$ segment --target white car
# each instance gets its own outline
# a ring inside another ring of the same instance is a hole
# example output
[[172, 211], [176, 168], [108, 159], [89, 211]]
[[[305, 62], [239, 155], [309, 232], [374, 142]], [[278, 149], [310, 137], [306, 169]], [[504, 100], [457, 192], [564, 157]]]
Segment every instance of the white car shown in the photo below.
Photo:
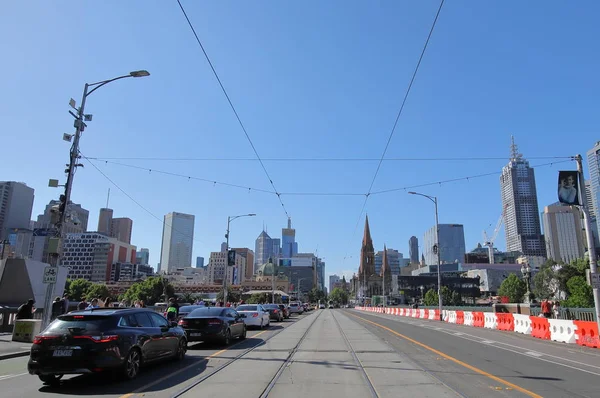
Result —
[[296, 313], [301, 315], [304, 311], [304, 307], [299, 303], [297, 302], [293, 302], [289, 304], [289, 310], [290, 314]]
[[259, 304], [244, 304], [237, 307], [236, 311], [243, 316], [244, 323], [248, 326], [253, 326], [261, 328], [270, 326], [270, 313]]

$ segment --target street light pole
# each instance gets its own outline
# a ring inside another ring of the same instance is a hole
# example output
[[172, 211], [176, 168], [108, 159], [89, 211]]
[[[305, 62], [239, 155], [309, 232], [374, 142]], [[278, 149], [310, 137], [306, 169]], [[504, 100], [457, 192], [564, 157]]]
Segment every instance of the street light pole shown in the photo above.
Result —
[[438, 305], [440, 321], [443, 321], [443, 303], [441, 287], [441, 252], [439, 236], [438, 204], [437, 197], [423, 194], [411, 191], [409, 194], [415, 195], [422, 196], [427, 198], [433, 202], [435, 207], [435, 219], [436, 239], [436, 243], [434, 249], [437, 255], [437, 268], [438, 290]]
[[[586, 236], [591, 274], [597, 274], [597, 263], [595, 249], [595, 245], [591, 227], [591, 218], [586, 204], [584, 198], [580, 198], [581, 203], [582, 203], [580, 207], [583, 213], [586, 232]], [[577, 163], [577, 168], [579, 176], [579, 195], [585, 192], [585, 182], [583, 172], [582, 158], [579, 154], [574, 157]], [[593, 286], [593, 291], [594, 303], [597, 323], [600, 331], [600, 294], [598, 288]]]
[[[84, 121], [88, 117], [91, 121], [91, 115], [85, 115], [85, 106], [87, 97], [102, 86], [117, 80], [132, 77], [145, 77], [150, 75], [148, 71], [142, 70], [130, 72], [128, 75], [125, 75], [114, 78], [93, 83], [85, 83], [81, 103], [76, 114], [71, 113], [75, 118], [74, 126], [76, 129], [74, 136], [73, 143], [70, 150], [70, 160], [67, 171], [67, 180], [64, 186], [65, 191], [61, 198], [59, 205], [59, 214], [56, 236], [58, 239], [57, 249], [58, 253], [55, 257], [55, 264], [50, 264], [53, 266], [58, 266], [60, 262], [60, 257], [62, 253], [62, 239], [64, 239], [67, 210], [70, 201], [75, 170], [79, 166], [78, 161], [80, 157], [79, 144], [81, 134], [84, 130], [86, 126]], [[51, 318], [51, 313], [52, 297], [54, 293], [55, 283], [50, 283], [47, 287], [44, 307], [44, 311], [42, 329], [48, 324]], [[74, 106], [74, 101], [72, 101], [72, 106]], [[90, 87], [93, 87], [90, 91]]]
[[230, 222], [238, 218], [245, 217], [249, 217], [256, 216], [256, 214], [252, 213], [251, 214], [232, 216], [228, 216], [227, 223], [227, 228], [225, 238], [226, 236], [226, 259], [223, 278], [223, 302], [226, 306], [228, 296], [227, 285], [227, 272], [229, 265], [229, 251], [230, 245], [229, 247]]

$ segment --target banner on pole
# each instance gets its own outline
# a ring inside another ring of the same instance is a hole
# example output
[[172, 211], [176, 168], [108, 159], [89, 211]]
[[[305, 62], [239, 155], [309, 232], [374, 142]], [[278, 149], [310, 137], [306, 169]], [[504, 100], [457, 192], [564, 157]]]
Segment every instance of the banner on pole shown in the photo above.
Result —
[[559, 202], [564, 204], [571, 205], [582, 205], [581, 194], [579, 183], [579, 175], [578, 171], [559, 171], [558, 184], [558, 196]]

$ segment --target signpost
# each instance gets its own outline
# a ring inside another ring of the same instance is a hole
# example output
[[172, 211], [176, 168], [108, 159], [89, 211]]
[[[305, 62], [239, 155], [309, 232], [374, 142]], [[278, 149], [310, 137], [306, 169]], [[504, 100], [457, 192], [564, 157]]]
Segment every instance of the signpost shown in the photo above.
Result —
[[600, 274], [596, 273], [590, 273], [590, 279], [592, 287], [592, 288], [596, 289], [600, 289]]
[[56, 282], [58, 272], [58, 268], [54, 266], [46, 266], [44, 270], [43, 281], [44, 284], [55, 284]]

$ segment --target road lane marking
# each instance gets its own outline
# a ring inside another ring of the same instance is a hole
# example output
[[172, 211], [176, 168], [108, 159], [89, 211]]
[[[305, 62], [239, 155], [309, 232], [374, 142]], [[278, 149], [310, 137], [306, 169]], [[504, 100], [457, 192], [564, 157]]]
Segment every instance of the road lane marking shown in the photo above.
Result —
[[16, 377], [23, 376], [23, 375], [27, 375], [30, 373], [26, 372], [25, 373], [17, 374], [12, 374], [4, 375], [0, 376], [0, 381], [2, 381]]
[[[201, 363], [209, 360], [218, 356], [242, 343], [244, 341], [241, 341], [225, 349], [223, 349], [206, 357], [192, 363], [191, 364], [172, 373], [167, 374], [159, 379], [155, 380], [150, 383], [138, 388], [131, 393], [126, 394], [119, 397], [120, 398], [128, 398], [134, 395], [152, 387], [164, 381], [196, 366]], [[270, 330], [265, 330], [249, 337], [254, 338]]]
[[543, 354], [536, 352], [531, 351], [527, 351], [526, 353], [525, 351], [525, 354], [530, 355], [535, 357], [539, 357], [538, 358], [542, 356]]
[[483, 370], [466, 363], [425, 344], [411, 338], [395, 331], [390, 328], [356, 315], [349, 314], [353, 316], [387, 331], [410, 342], [428, 350], [440, 356], [479, 374], [487, 377], [493, 380], [503, 384], [533, 398], [543, 398], [543, 397], [533, 392], [526, 389], [501, 378], [493, 375]]

